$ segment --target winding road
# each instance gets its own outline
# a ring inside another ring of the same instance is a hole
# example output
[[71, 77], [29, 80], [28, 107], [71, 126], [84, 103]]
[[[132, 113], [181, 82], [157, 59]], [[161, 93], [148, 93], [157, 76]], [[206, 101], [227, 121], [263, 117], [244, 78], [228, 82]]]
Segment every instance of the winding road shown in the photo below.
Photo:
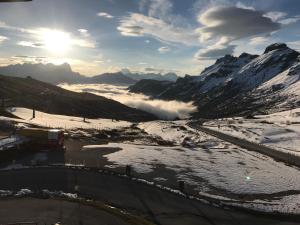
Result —
[[142, 216], [156, 224], [167, 225], [179, 225], [183, 224], [188, 225], [248, 225], [274, 225], [278, 224], [295, 225], [300, 223], [300, 218], [296, 217], [290, 218], [284, 217], [279, 218], [258, 214], [253, 214], [240, 211], [226, 210], [202, 203], [200, 201], [190, 200], [178, 195], [138, 182], [122, 177], [92, 170], [79, 169], [66, 167], [42, 167], [38, 168], [33, 168], [3, 171], [0, 171], [0, 190], [13, 190], [17, 191], [23, 188], [27, 188], [36, 191], [46, 189], [52, 191], [59, 190], [70, 193], [78, 193], [80, 196], [94, 199], [126, 210], [136, 215]]
[[300, 156], [298, 155], [294, 155], [274, 149], [264, 145], [248, 141], [244, 139], [240, 138], [218, 131], [202, 126], [201, 124], [196, 122], [193, 122], [188, 125], [192, 128], [198, 130], [207, 134], [213, 136], [222, 140], [228, 142], [246, 149], [250, 151], [255, 151], [264, 154], [273, 158], [276, 160], [283, 162], [300, 167]]

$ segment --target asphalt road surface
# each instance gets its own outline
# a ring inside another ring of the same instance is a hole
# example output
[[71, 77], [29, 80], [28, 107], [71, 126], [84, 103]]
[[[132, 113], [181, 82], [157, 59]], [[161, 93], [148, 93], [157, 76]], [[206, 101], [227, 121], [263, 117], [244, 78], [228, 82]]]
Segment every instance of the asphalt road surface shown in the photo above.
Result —
[[[135, 182], [125, 178], [91, 171], [66, 168], [41, 168], [4, 171], [0, 171], [0, 190], [13, 190], [17, 191], [24, 187], [35, 191], [45, 189], [52, 190], [61, 190], [65, 192], [72, 193], [77, 193], [81, 196], [91, 198], [116, 207], [124, 209], [138, 216], [142, 216], [156, 224], [171, 225], [232, 225], [283, 225], [281, 224], [291, 225], [300, 224], [300, 219], [297, 218], [275, 217], [230, 210], [226, 210], [201, 203], [195, 200], [189, 200], [183, 197], [140, 183]], [[0, 212], [3, 205], [3, 201], [0, 206]]]
[[0, 224], [9, 224], [25, 222], [32, 222], [43, 225], [48, 224], [48, 225], [53, 224], [60, 222], [63, 224], [78, 225], [76, 224], [93, 225], [97, 224], [114, 225], [129, 225], [118, 217], [101, 210], [97, 208], [78, 203], [60, 200], [50, 199], [22, 198], [19, 199], [6, 199], [0, 201]]
[[251, 151], [255, 151], [269, 156], [275, 159], [276, 160], [300, 167], [300, 156], [296, 155], [289, 154], [289, 153], [276, 150], [267, 146], [256, 143], [251, 142], [244, 139], [240, 138], [230, 135], [214, 130], [202, 126], [194, 122], [190, 124], [191, 127], [200, 131], [207, 133], [207, 134], [218, 138], [224, 141], [229, 142], [236, 145]]

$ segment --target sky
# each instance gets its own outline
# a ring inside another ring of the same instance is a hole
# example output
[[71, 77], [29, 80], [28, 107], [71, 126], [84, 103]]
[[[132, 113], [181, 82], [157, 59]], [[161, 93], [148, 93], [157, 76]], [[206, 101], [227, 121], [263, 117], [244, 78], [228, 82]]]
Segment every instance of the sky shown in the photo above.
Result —
[[260, 55], [269, 44], [277, 42], [284, 42], [294, 49], [300, 50], [300, 0], [194, 0], [34, 0], [26, 3], [0, 3], [0, 66], [19, 63], [50, 63], [59, 64], [67, 62], [71, 65], [73, 70], [89, 76], [109, 72], [114, 72], [126, 69], [139, 72], [154, 71], [162, 73], [175, 72], [180, 75], [188, 74], [193, 75], [199, 75], [202, 70], [213, 63], [216, 59], [228, 54], [237, 56], [244, 52]]

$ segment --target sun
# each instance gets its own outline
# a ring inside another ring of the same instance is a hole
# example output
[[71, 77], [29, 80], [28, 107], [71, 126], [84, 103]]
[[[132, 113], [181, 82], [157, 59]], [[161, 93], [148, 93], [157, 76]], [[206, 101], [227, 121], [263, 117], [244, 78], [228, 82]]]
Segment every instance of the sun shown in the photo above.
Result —
[[57, 30], [54, 30], [46, 29], [41, 32], [41, 37], [43, 44], [47, 50], [55, 54], [63, 54], [67, 52], [71, 47], [71, 39], [69, 34], [65, 32]]

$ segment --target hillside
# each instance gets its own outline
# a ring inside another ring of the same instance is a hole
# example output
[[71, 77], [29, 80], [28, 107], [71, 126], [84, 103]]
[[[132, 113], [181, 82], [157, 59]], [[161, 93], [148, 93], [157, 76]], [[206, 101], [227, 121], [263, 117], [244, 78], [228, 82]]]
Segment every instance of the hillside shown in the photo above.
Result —
[[118, 102], [99, 96], [87, 93], [77, 93], [66, 90], [53, 85], [49, 84], [30, 78], [23, 78], [11, 77], [0, 75], [0, 98], [10, 99], [10, 104], [20, 107], [30, 108], [34, 108], [37, 110], [49, 113], [73, 116], [92, 118], [105, 118], [132, 121], [146, 121], [156, 119], [153, 115], [139, 110], [128, 107]]
[[146, 95], [154, 95], [156, 96], [162, 93], [164, 93], [162, 92], [174, 82], [166, 81], [161, 81], [146, 79], [145, 79], [138, 81], [136, 84], [130, 87], [130, 91], [136, 93], [142, 93]]
[[[147, 90], [147, 94], [155, 98], [170, 100], [193, 101], [198, 108], [198, 112], [194, 114], [194, 117], [201, 117], [210, 118], [243, 115], [248, 115], [274, 112], [299, 107], [300, 103], [300, 63], [299, 52], [289, 48], [286, 44], [280, 43], [276, 43], [267, 47], [263, 54], [258, 56], [244, 53], [237, 57], [227, 55], [219, 59], [211, 66], [207, 68], [198, 76], [187, 76], [180, 78], [174, 83], [167, 86], [157, 94], [157, 86], [162, 84], [143, 83], [143, 88]], [[129, 89], [133, 92], [138, 89], [139, 83]]]

